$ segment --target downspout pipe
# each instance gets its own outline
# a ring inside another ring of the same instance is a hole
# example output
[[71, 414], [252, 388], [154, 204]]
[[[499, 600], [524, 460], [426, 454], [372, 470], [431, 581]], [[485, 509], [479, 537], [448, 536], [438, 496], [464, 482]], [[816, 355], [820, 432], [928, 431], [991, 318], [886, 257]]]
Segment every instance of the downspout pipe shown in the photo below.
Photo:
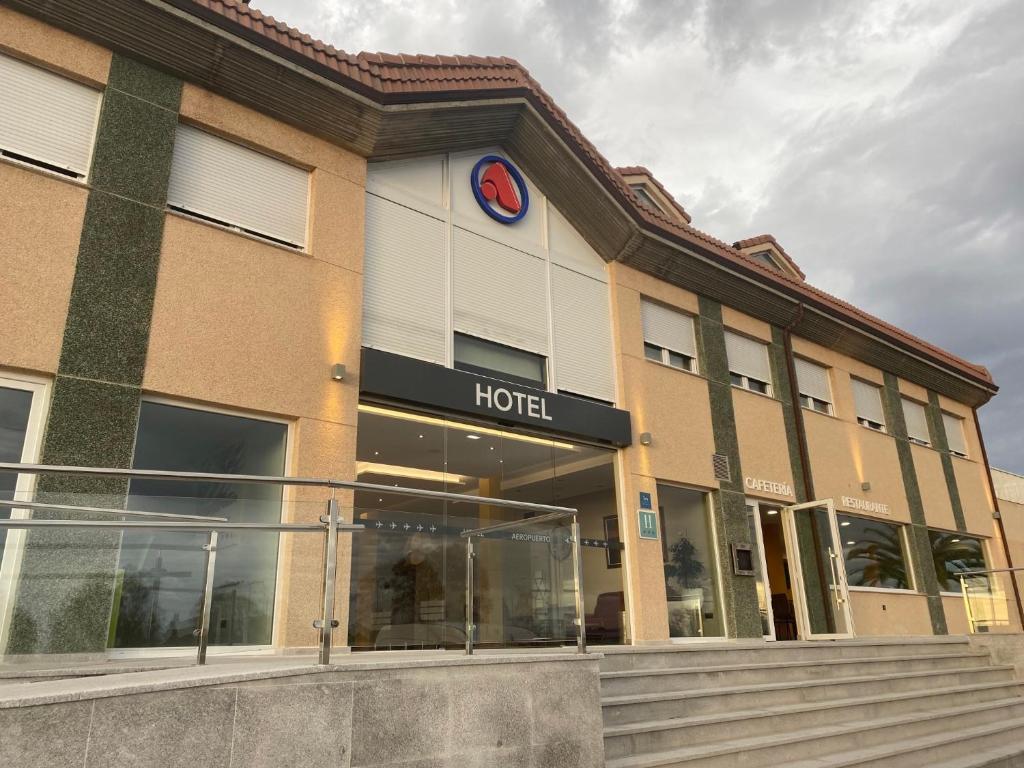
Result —
[[[987, 478], [994, 509], [994, 517], [1002, 542], [1007, 567], [1012, 569], [1014, 566], [996, 491], [991, 469], [976, 407], [972, 411], [985, 471]], [[1010, 572], [1010, 578], [1018, 613], [1021, 623], [1022, 631], [1024, 631], [1024, 607], [1018, 582], [1017, 574]]]
[[804, 304], [802, 302], [797, 305], [792, 321], [782, 329], [783, 333], [784, 350], [788, 375], [790, 382], [790, 392], [797, 435], [798, 450], [800, 458], [802, 479], [803, 478], [806, 497], [803, 501], [813, 501], [815, 497], [813, 483], [811, 474], [805, 427], [797, 380], [792, 343], [792, 331], [803, 319], [805, 312]]

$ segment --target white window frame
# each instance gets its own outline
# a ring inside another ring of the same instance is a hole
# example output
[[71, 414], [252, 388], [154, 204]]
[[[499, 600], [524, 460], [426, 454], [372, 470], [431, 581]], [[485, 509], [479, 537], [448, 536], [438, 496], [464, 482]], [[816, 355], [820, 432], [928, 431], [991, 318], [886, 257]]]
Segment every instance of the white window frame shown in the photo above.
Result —
[[[856, 395], [854, 396], [855, 410], [855, 416], [859, 425], [876, 432], [887, 434], [887, 426], [885, 422], [877, 422], [861, 415], [856, 404]], [[882, 387], [868, 380], [855, 377], [851, 377], [851, 385], [855, 390], [857, 384], [873, 388], [878, 395], [883, 417], [885, 414], [885, 407], [883, 397]]]
[[[731, 386], [742, 389], [760, 395], [774, 398], [774, 387], [771, 378], [771, 362], [769, 354], [769, 344], [763, 340], [726, 328], [725, 333], [749, 340], [762, 346], [767, 364], [768, 381], [735, 372], [728, 358], [728, 353], [726, 354]], [[764, 386], [764, 392], [751, 386], [752, 381]]]
[[[881, 593], [886, 594], [921, 594], [914, 571], [915, 565], [908, 532], [909, 524], [903, 522], [856, 514], [836, 509], [837, 524], [840, 528], [840, 546], [843, 546], [842, 535], [842, 522], [837, 519], [841, 516], [854, 517], [897, 527], [899, 532], [902, 555], [907, 572], [907, 578], [911, 585], [909, 588], [869, 587], [847, 585], [848, 590], [853, 591]], [[843, 567], [846, 567], [845, 552], [843, 558]]]
[[[39, 462], [45, 425], [51, 394], [51, 383], [48, 379], [0, 371], [0, 387], [32, 392], [32, 399], [21, 459], [21, 463], [35, 463]], [[9, 634], [27, 532], [27, 529], [8, 529], [3, 550], [0, 554], [0, 648], [6, 647]], [[15, 494], [30, 498], [37, 483], [37, 474], [22, 474], [17, 477]], [[11, 519], [28, 518], [31, 514], [29, 510], [11, 509]]]
[[[967, 459], [969, 455], [966, 453], [967, 445], [965, 419], [955, 414], [945, 411], [941, 411], [941, 416], [943, 423], [943, 427], [946, 434], [947, 447], [952, 455], [962, 458]], [[949, 435], [949, 420], [954, 421], [955, 425], [959, 432], [964, 451], [956, 450], [950, 446]]]
[[[796, 376], [796, 386], [801, 406], [806, 410], [834, 417], [834, 397], [829, 367], [805, 357], [797, 356], [795, 359], [823, 370], [831, 399], [827, 400], [804, 393], [801, 389], [799, 371]], [[820, 404], [823, 408], [818, 407]]]
[[[674, 369], [696, 374], [698, 373], [697, 358], [675, 351], [644, 340], [645, 359], [651, 362], [663, 365]], [[659, 355], [659, 359], [654, 359], [648, 355], [648, 350], [658, 351]], [[673, 356], [677, 357], [682, 359], [683, 365], [678, 365], [672, 361]]]
[[[146, 402], [215, 414], [225, 415], [286, 425], [284, 463], [286, 475], [292, 474], [297, 425], [294, 420], [271, 416], [266, 414], [239, 409], [195, 403], [187, 400], [144, 394], [141, 399]], [[271, 641], [270, 645], [224, 646], [210, 646], [209, 653], [213, 655], [266, 650], [279, 647], [281, 641], [280, 634], [283, 630], [280, 611], [287, 603], [286, 586], [282, 566], [285, 561], [285, 541], [287, 537], [283, 535], [279, 539], [279, 544], [273, 610]], [[112, 658], [134, 658], [152, 655], [152, 648], [107, 649], [107, 654]], [[290, 503], [301, 500], [297, 497], [298, 486], [284, 485], [282, 489], [281, 514], [278, 522], [287, 522], [284, 517]], [[178, 647], [161, 649], [168, 656], [187, 656], [196, 654], [193, 647]], [[132, 460], [134, 464], [134, 445]]]

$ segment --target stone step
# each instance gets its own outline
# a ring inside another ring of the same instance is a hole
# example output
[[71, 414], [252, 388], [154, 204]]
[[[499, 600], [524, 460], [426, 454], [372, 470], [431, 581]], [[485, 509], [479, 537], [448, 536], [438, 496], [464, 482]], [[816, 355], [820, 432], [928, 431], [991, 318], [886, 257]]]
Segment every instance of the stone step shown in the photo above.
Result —
[[601, 649], [604, 656], [600, 664], [603, 671], [619, 671], [633, 669], [662, 669], [672, 667], [686, 668], [732, 664], [761, 663], [766, 664], [789, 661], [809, 661], [832, 658], [883, 658], [888, 656], [928, 655], [969, 652], [970, 648], [966, 638], [957, 636], [892, 640], [872, 639], [841, 641], [798, 641], [788, 642], [740, 641], [678, 645], [639, 646]]
[[994, 722], [911, 739], [904, 739], [894, 743], [867, 747], [829, 757], [791, 763], [786, 768], [891, 768], [895, 766], [902, 768], [1021, 768], [1024, 764], [1024, 718], [1016, 717]]
[[909, 672], [957, 668], [971, 668], [984, 667], [989, 664], [989, 655], [983, 652], [896, 656], [883, 658], [819, 659], [808, 661], [793, 661], [764, 664], [751, 663], [691, 668], [637, 669], [601, 673], [601, 689], [604, 696], [612, 696], [717, 687], [788, 681], [799, 681], [828, 678], [837, 679], [874, 673]]
[[[897, 765], [902, 768], [930, 765], [939, 757], [947, 759], [963, 756], [978, 745], [961, 746], [962, 742], [983, 740], [986, 748], [1008, 745], [1024, 731], [1024, 701], [1016, 697], [1009, 700], [960, 705], [942, 710], [907, 714], [851, 723], [842, 723], [779, 734], [740, 738], [718, 743], [605, 760], [607, 768], [733, 768], [737, 765], [786, 766], [790, 768], [838, 768], [848, 766], [863, 768], [880, 768]], [[936, 745], [947, 745], [944, 753], [929, 752]]]
[[792, 732], [840, 722], [849, 723], [917, 712], [943, 710], [952, 702], [962, 702], [968, 698], [974, 703], [1001, 702], [1024, 705], [1024, 700], [1012, 695], [1013, 686], [986, 684], [980, 686], [968, 686], [841, 700], [772, 707], [764, 710], [744, 710], [718, 714], [609, 726], [604, 729], [606, 758], [656, 752], [729, 740], [738, 733], [749, 737]]
[[774, 706], [819, 701], [828, 701], [930, 689], [978, 685], [985, 683], [1014, 687], [1012, 666], [990, 666], [988, 667], [953, 669], [895, 674], [867, 675], [839, 680], [823, 679], [795, 682], [765, 683], [753, 685], [604, 697], [601, 702], [605, 725], [612, 725], [752, 709], [765, 709]]

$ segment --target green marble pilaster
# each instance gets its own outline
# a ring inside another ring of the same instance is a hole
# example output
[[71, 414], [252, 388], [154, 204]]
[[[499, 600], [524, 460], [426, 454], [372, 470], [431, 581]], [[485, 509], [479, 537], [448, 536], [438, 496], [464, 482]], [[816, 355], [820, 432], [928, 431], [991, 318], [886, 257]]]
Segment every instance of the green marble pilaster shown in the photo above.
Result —
[[943, 470], [955, 523], [958, 531], [967, 532], [966, 522], [953, 464], [953, 457], [950, 451], [937, 392], [929, 391], [929, 402], [926, 412], [932, 447], [940, 453]]

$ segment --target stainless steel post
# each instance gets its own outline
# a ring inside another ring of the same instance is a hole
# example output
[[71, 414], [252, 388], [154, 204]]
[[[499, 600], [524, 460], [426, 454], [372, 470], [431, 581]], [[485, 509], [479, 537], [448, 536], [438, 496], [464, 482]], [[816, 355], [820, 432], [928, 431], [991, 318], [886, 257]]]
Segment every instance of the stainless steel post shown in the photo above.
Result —
[[337, 562], [337, 546], [339, 515], [337, 501], [333, 498], [328, 501], [328, 514], [326, 518], [326, 534], [323, 582], [323, 608], [319, 626], [319, 664], [326, 665], [330, 663], [333, 629], [338, 625], [334, 617]]
[[465, 651], [467, 655], [473, 655], [473, 633], [475, 629], [473, 618], [474, 594], [474, 549], [472, 536], [467, 536], [466, 561], [465, 618], [465, 630], [466, 638]]
[[572, 542], [573, 573], [577, 628], [578, 626], [578, 653], [587, 654], [585, 621], [585, 610], [582, 589], [582, 568], [580, 527], [576, 515], [573, 515], [571, 528]]
[[203, 598], [200, 617], [200, 625], [194, 632], [198, 639], [197, 656], [197, 664], [202, 665], [206, 664], [206, 659], [209, 640], [209, 632], [213, 594], [214, 578], [218, 540], [218, 532], [214, 530], [209, 532], [208, 542], [203, 548], [206, 552], [206, 564], [203, 587]]

